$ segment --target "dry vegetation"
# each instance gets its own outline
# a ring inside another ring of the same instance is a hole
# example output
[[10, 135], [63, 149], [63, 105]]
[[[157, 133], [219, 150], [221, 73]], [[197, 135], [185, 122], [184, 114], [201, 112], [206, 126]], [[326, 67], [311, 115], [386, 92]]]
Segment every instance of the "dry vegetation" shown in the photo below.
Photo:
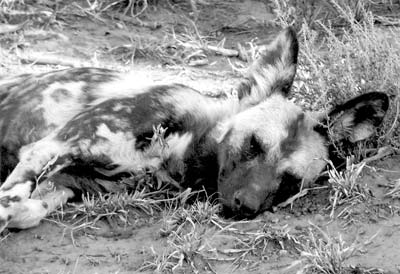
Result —
[[[400, 130], [398, 121], [399, 111], [399, 86], [398, 73], [400, 66], [400, 47], [397, 27], [400, 23], [389, 17], [378, 16], [373, 12], [372, 1], [328, 1], [330, 4], [318, 4], [312, 1], [303, 5], [295, 4], [290, 1], [283, 1], [275, 0], [277, 20], [281, 25], [295, 24], [300, 33], [303, 45], [302, 50], [302, 64], [304, 68], [299, 72], [300, 83], [297, 92], [313, 96], [312, 103], [305, 104], [307, 108], [316, 109], [330, 105], [334, 102], [341, 102], [348, 98], [365, 92], [378, 91], [385, 92], [391, 96], [392, 102], [391, 108], [384, 125], [374, 144], [380, 146], [389, 145], [398, 148], [400, 144], [399, 136]], [[346, 4], [365, 3], [356, 9]], [[384, 27], [378, 19], [392, 25], [394, 27]], [[336, 7], [336, 12], [326, 12], [329, 8]], [[335, 20], [331, 20], [326, 16], [335, 14]], [[389, 9], [391, 3], [380, 3]], [[364, 146], [363, 152], [367, 151]]]
[[[363, 250], [368, 243], [346, 243], [340, 235], [331, 235], [315, 224], [310, 224], [308, 231], [295, 231], [286, 225], [279, 225], [273, 220], [265, 224], [259, 220], [245, 221], [226, 220], [219, 216], [220, 208], [209, 199], [196, 200], [198, 193], [192, 193], [190, 189], [180, 193], [174, 186], [162, 184], [149, 174], [135, 175], [123, 183], [131, 192], [102, 195], [95, 197], [88, 195], [83, 197], [83, 203], [70, 205], [51, 216], [49, 220], [67, 228], [72, 238], [83, 233], [93, 234], [106, 237], [119, 236], [131, 237], [133, 229], [146, 220], [162, 219], [162, 227], [159, 233], [168, 243], [165, 249], [148, 248], [149, 258], [140, 266], [142, 271], [193, 273], [217, 273], [216, 264], [228, 263], [232, 270], [239, 268], [254, 270], [263, 262], [275, 256], [291, 255], [298, 258], [285, 269], [285, 273], [385, 273], [377, 268], [366, 269], [361, 266], [346, 265], [346, 259]], [[383, 91], [390, 95], [392, 103], [383, 127], [374, 140], [357, 146], [342, 153], [355, 155], [341, 172], [332, 166], [328, 172], [330, 196], [325, 212], [332, 219], [343, 219], [346, 224], [353, 222], [352, 209], [357, 204], [368, 203], [373, 197], [369, 189], [359, 179], [368, 161], [360, 162], [363, 158], [375, 156], [382, 147], [386, 148], [384, 155], [400, 151], [400, 127], [398, 119], [400, 110], [400, 47], [399, 30], [395, 27], [385, 27], [381, 25], [399, 25], [397, 18], [374, 12], [374, 1], [353, 1], [363, 5], [346, 6], [346, 1], [326, 1], [330, 4], [322, 4], [317, 1], [274, 0], [271, 4], [276, 15], [275, 23], [281, 26], [296, 25], [301, 41], [301, 60], [293, 96], [304, 108], [313, 110], [324, 108], [358, 94], [370, 91]], [[141, 47], [132, 42], [122, 47], [111, 48], [109, 52], [118, 56], [125, 64], [140, 55], [150, 56], [169, 64], [185, 63], [194, 66], [208, 64], [208, 57], [215, 53], [231, 57], [238, 57], [244, 62], [253, 59], [256, 54], [255, 45], [251, 43], [229, 50], [224, 47], [224, 41], [216, 41], [202, 35], [196, 26], [199, 5], [203, 5], [205, 1], [199, 0], [178, 1], [124, 0], [100, 0], [87, 3], [88, 7], [76, 7], [80, 12], [101, 22], [102, 18], [117, 17], [121, 20], [152, 29], [158, 28], [160, 23], [147, 20], [146, 11], [157, 12], [158, 5], [165, 5], [176, 13], [187, 11], [189, 26], [185, 31], [177, 33], [173, 31], [160, 44], [150, 43]], [[9, 16], [24, 6], [24, 1], [1, 1], [2, 13]], [[397, 200], [400, 195], [400, 182], [395, 180], [388, 188], [387, 196]], [[99, 228], [104, 222], [113, 228], [105, 234]], [[1, 33], [11, 33], [24, 25], [18, 24], [12, 29], [2, 29]], [[240, 64], [231, 62], [234, 71], [240, 70]], [[393, 5], [387, 0], [384, 4], [389, 8]], [[2, 235], [0, 242], [8, 238], [7, 234]], [[56, 1], [53, 9], [59, 9]], [[67, 11], [59, 10], [60, 16]], [[57, 13], [52, 20], [57, 20]]]

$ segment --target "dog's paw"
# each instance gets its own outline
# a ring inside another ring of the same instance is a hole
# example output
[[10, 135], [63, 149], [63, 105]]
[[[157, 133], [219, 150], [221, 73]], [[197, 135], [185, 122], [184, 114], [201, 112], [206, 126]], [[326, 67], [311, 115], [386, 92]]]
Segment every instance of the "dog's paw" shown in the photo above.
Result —
[[[37, 226], [40, 222], [48, 213], [48, 204], [41, 200], [30, 199], [26, 199], [18, 203], [14, 204], [11, 214], [7, 214], [7, 223], [6, 225], [7, 227], [24, 229], [32, 227]], [[2, 218], [0, 215], [0, 221]]]

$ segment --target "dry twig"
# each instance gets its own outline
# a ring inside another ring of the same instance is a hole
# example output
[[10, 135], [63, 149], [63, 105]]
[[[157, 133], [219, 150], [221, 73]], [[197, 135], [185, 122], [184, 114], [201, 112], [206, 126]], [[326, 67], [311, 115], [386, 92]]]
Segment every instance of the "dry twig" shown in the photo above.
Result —
[[136, 26], [143, 27], [145, 27], [153, 30], [158, 29], [162, 27], [161, 23], [156, 21], [154, 22], [148, 22], [138, 19], [140, 18], [134, 17], [130, 17], [123, 14], [113, 13], [112, 12], [111, 17], [116, 18], [122, 21], [128, 22]]
[[19, 24], [14, 25], [6, 24], [0, 24], [0, 34], [4, 34], [8, 33], [15, 32], [23, 28], [29, 21], [27, 20]]
[[69, 67], [86, 67], [91, 65], [87, 63], [83, 63], [78, 60], [71, 59], [67, 58], [64, 56], [58, 56], [50, 55], [42, 53], [18, 53], [17, 55], [23, 64], [24, 63], [32, 64], [51, 65], [57, 65]]

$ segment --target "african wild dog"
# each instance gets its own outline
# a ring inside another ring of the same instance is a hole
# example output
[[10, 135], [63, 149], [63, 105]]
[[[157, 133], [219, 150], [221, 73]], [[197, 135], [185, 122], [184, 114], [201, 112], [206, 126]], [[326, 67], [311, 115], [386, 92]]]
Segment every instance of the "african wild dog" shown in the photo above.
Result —
[[[288, 28], [273, 42], [251, 68], [248, 76], [238, 88], [238, 98], [217, 99], [205, 96], [187, 86], [179, 85], [158, 85], [140, 89], [127, 88], [112, 96], [98, 91], [107, 81], [94, 83], [98, 87], [79, 90], [75, 93], [62, 84], [62, 89], [48, 92], [55, 105], [71, 98], [71, 94], [80, 94], [70, 100], [69, 116], [56, 121], [46, 118], [47, 107], [39, 100], [38, 107], [30, 106], [36, 124], [45, 126], [36, 132], [32, 125], [29, 131], [22, 131], [22, 126], [10, 124], [23, 109], [15, 99], [2, 103], [2, 114], [7, 106], [17, 110], [9, 118], [10, 123], [2, 120], [4, 132], [14, 132], [24, 147], [20, 150], [19, 161], [0, 189], [0, 230], [9, 227], [27, 228], [38, 224], [41, 219], [58, 206], [74, 196], [74, 190], [68, 185], [55, 182], [55, 189], [48, 191], [41, 185], [32, 193], [35, 178], [51, 159], [58, 158], [53, 168], [66, 172], [77, 166], [89, 169], [94, 166], [96, 171], [106, 176], [127, 172], [135, 172], [145, 169], [166, 171], [172, 177], [187, 185], [206, 184], [216, 185], [222, 203], [238, 215], [249, 216], [266, 209], [283, 196], [285, 190], [296, 188], [303, 178], [306, 183], [313, 180], [325, 166], [324, 159], [328, 157], [327, 141], [324, 133], [323, 120], [317, 120], [286, 99], [295, 74], [298, 48], [294, 32]], [[388, 100], [385, 94], [373, 93], [356, 98], [341, 107], [340, 111], [332, 110], [329, 121], [330, 128], [337, 129], [338, 137], [355, 141], [369, 137], [386, 112]], [[164, 130], [165, 143], [153, 142], [153, 128], [160, 124]], [[7, 152], [15, 152], [10, 145], [12, 137], [2, 132], [2, 140]], [[38, 98], [46, 98], [46, 86], [36, 90], [32, 82], [30, 90], [39, 93]], [[40, 76], [51, 85], [58, 82], [55, 71], [50, 77]], [[25, 94], [16, 85], [13, 92], [3, 97]], [[26, 141], [20, 132], [26, 133], [35, 132], [35, 137]], [[64, 96], [63, 100], [53, 100], [53, 93]], [[91, 83], [83, 81], [85, 86], [91, 87]]]

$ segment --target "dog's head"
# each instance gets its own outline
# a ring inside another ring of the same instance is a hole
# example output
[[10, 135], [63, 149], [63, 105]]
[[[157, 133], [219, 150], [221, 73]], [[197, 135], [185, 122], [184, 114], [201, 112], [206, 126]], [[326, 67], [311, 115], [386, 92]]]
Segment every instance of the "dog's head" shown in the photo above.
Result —
[[383, 93], [374, 92], [362, 95], [334, 108], [330, 113], [317, 117], [311, 113], [305, 113], [297, 106], [291, 102], [281, 93], [275, 93], [263, 102], [240, 113], [219, 125], [215, 135], [219, 146], [218, 155], [219, 167], [218, 190], [222, 204], [236, 215], [247, 217], [269, 208], [273, 205], [283, 201], [300, 189], [301, 183], [306, 184], [317, 178], [326, 165], [326, 160], [329, 159], [328, 136], [335, 138], [336, 142], [346, 141], [355, 142], [369, 138], [381, 122], [388, 108], [388, 97]]
[[222, 204], [237, 215], [251, 216], [284, 200], [299, 189], [300, 183], [306, 184], [314, 180], [326, 166], [326, 160], [332, 155], [329, 151], [329, 142], [333, 138], [335, 143], [348, 142], [355, 142], [369, 138], [381, 122], [388, 107], [388, 97], [381, 93], [371, 93], [360, 96], [332, 109], [328, 114], [320, 115], [305, 112], [287, 99], [295, 76], [299, 47], [295, 31], [288, 27], [279, 34], [250, 67], [246, 76], [237, 89], [242, 111], [217, 126], [213, 134], [218, 144], [218, 159], [219, 163], [218, 190]]

